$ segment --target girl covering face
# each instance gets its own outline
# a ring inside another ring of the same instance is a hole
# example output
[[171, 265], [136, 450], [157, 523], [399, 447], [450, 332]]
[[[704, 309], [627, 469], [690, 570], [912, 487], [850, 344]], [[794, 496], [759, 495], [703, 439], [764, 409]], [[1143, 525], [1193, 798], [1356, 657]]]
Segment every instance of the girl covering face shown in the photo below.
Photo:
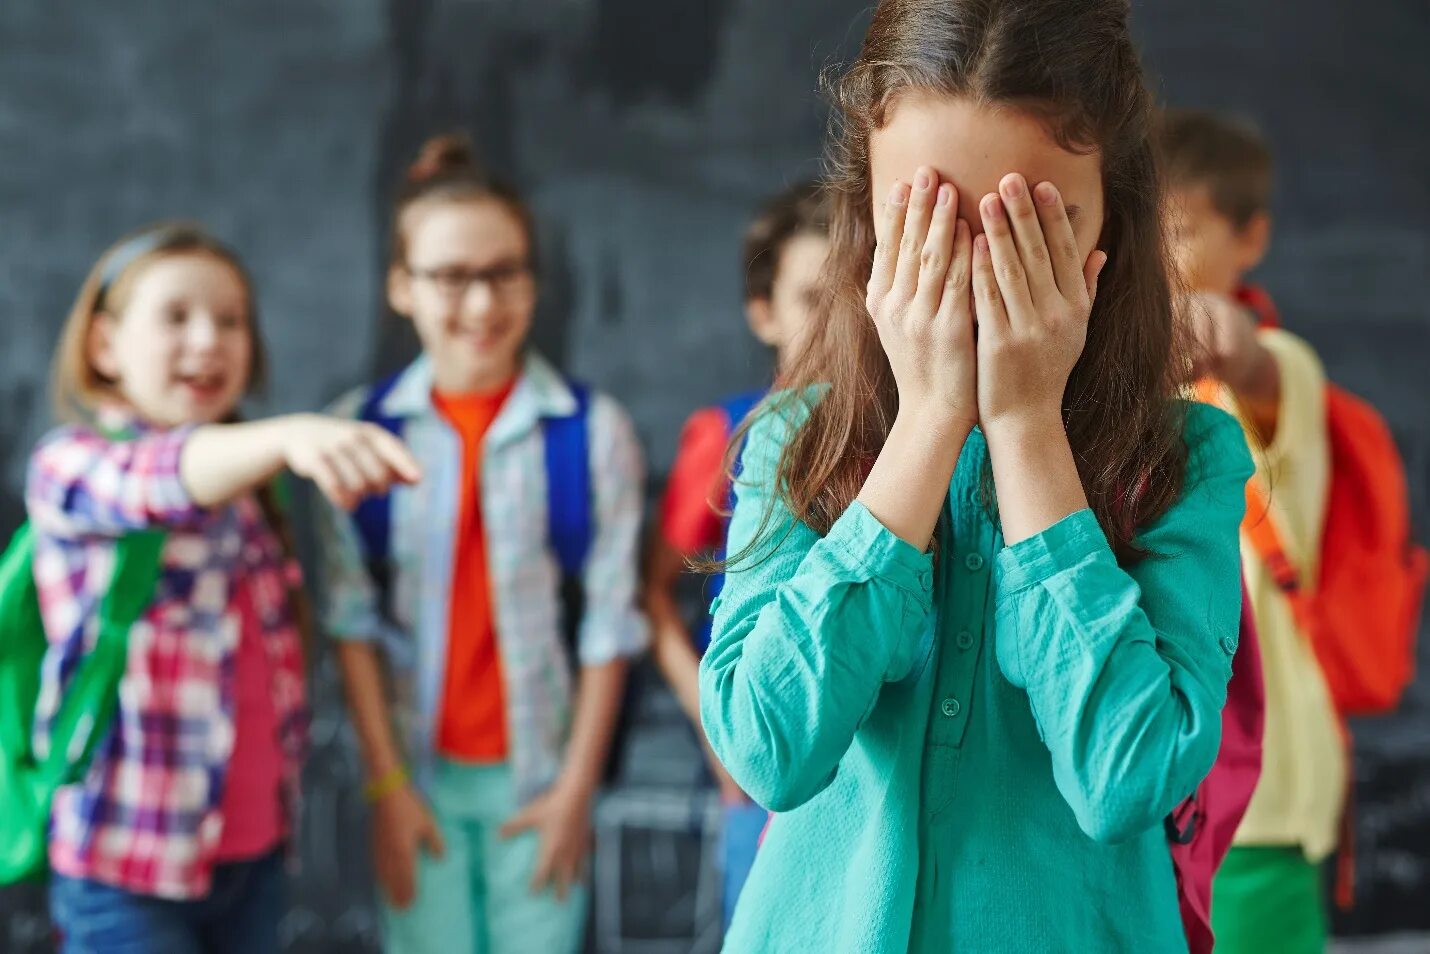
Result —
[[1250, 460], [1236, 423], [1216, 410], [1181, 403], [1146, 94], [1120, 0], [1050, 0], [1042, 3], [900, 0], [878, 6], [860, 57], [835, 90], [843, 125], [835, 146], [831, 275], [808, 346], [748, 431], [728, 545], [732, 557], [701, 672], [702, 719], [713, 749], [745, 792], [776, 812], [725, 945], [732, 951], [1186, 950], [1163, 818], [1198, 785], [1213, 762], [1240, 614], [1238, 530]]

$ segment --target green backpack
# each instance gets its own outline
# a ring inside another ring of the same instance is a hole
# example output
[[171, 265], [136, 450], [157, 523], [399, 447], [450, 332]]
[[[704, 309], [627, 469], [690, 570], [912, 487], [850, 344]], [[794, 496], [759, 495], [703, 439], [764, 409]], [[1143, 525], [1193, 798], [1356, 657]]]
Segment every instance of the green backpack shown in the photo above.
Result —
[[166, 535], [161, 529], [130, 532], [117, 540], [113, 580], [99, 607], [99, 629], [94, 649], [79, 660], [51, 725], [49, 753], [39, 761], [31, 743], [42, 661], [48, 646], [41, 619], [34, 575], [34, 538], [31, 526], [22, 524], [0, 559], [0, 886], [42, 877], [47, 873], [47, 834], [52, 800], [57, 787], [82, 778], [95, 744], [109, 726], [117, 704], [119, 683], [126, 667], [128, 631], [150, 606], [160, 572], [160, 558]]

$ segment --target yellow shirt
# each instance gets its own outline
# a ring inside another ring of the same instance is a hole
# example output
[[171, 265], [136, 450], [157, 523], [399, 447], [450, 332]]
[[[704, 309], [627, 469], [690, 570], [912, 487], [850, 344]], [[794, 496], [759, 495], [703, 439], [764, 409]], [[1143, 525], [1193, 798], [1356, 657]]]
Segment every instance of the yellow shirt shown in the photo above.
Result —
[[[1309, 861], [1320, 861], [1336, 848], [1348, 776], [1347, 756], [1324, 677], [1310, 645], [1294, 621], [1290, 605], [1242, 533], [1243, 564], [1263, 659], [1266, 703], [1262, 774], [1234, 841], [1240, 845], [1300, 845]], [[1330, 454], [1325, 419], [1325, 375], [1318, 357], [1304, 341], [1281, 329], [1260, 332], [1280, 371], [1280, 407], [1275, 438], [1264, 450], [1245, 417], [1241, 417], [1256, 459], [1255, 480], [1270, 488], [1270, 507], [1288, 558], [1306, 580], [1315, 580], [1330, 479]], [[1227, 406], [1236, 408], [1228, 393]]]

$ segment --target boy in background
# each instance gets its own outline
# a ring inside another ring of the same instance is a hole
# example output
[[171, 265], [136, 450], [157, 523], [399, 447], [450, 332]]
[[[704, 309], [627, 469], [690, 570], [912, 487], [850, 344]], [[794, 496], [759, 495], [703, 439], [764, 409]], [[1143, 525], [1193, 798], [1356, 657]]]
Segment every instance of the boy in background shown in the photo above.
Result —
[[[1159, 141], [1169, 198], [1171, 243], [1188, 295], [1188, 317], [1201, 349], [1193, 372], [1220, 385], [1219, 403], [1236, 413], [1257, 453], [1256, 481], [1271, 489], [1271, 512], [1287, 554], [1303, 579], [1316, 579], [1331, 469], [1325, 405], [1326, 378], [1318, 357], [1306, 342], [1284, 330], [1257, 326], [1275, 323], [1275, 310], [1265, 292], [1245, 284], [1246, 276], [1265, 256], [1271, 232], [1269, 206], [1273, 164], [1267, 144], [1254, 129], [1207, 112], [1174, 109], [1163, 116]], [[1218, 952], [1324, 952], [1328, 933], [1321, 865], [1338, 846], [1349, 776], [1346, 749], [1326, 680], [1306, 634], [1299, 631], [1290, 603], [1242, 532], [1243, 564], [1264, 666], [1265, 718], [1262, 773], [1231, 849], [1213, 883], [1212, 917]]]
[[[648, 552], [645, 604], [652, 624], [652, 655], [697, 732], [701, 732], [698, 693], [698, 663], [711, 638], [708, 604], [699, 625], [692, 632], [677, 600], [677, 585], [689, 559], [717, 555], [723, 546], [732, 490], [726, 470], [728, 445], [743, 419], [767, 393], [762, 388], [696, 411], [685, 424], [662, 504], [659, 523]], [[745, 313], [752, 334], [775, 352], [776, 380], [797, 354], [819, 294], [819, 279], [828, 250], [828, 209], [817, 184], [802, 184], [770, 200], [745, 233]], [[718, 783], [725, 811], [721, 842], [724, 923], [728, 926], [740, 890], [750, 870], [767, 814], [743, 793], [706, 748], [707, 758]], [[705, 596], [712, 601], [723, 580], [717, 575], [706, 581]]]

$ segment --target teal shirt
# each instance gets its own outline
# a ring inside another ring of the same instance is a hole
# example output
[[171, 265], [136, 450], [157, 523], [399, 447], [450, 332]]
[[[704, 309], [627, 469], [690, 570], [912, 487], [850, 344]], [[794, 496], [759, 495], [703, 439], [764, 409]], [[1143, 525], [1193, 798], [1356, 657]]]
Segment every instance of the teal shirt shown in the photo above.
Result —
[[[1188, 475], [1180, 500], [1138, 538], [1155, 555], [1123, 570], [1090, 511], [1077, 512], [1037, 535], [1007, 548], [977, 494], [988, 451], [979, 431], [969, 438], [955, 472], [940, 525], [938, 560], [892, 535], [856, 500], [823, 538], [775, 501], [769, 539], [729, 575], [715, 609], [714, 637], [701, 665], [702, 720], [714, 751], [752, 798], [776, 813], [738, 906], [725, 949], [734, 952], [1150, 952], [1186, 951], [1163, 817], [1195, 788], [1214, 761], [1241, 609], [1238, 533], [1251, 461], [1240, 426], [1217, 409], [1193, 404], [1187, 416]], [[727, 552], [738, 555], [760, 533], [778, 459], [795, 414], [765, 412], [747, 441]]]

